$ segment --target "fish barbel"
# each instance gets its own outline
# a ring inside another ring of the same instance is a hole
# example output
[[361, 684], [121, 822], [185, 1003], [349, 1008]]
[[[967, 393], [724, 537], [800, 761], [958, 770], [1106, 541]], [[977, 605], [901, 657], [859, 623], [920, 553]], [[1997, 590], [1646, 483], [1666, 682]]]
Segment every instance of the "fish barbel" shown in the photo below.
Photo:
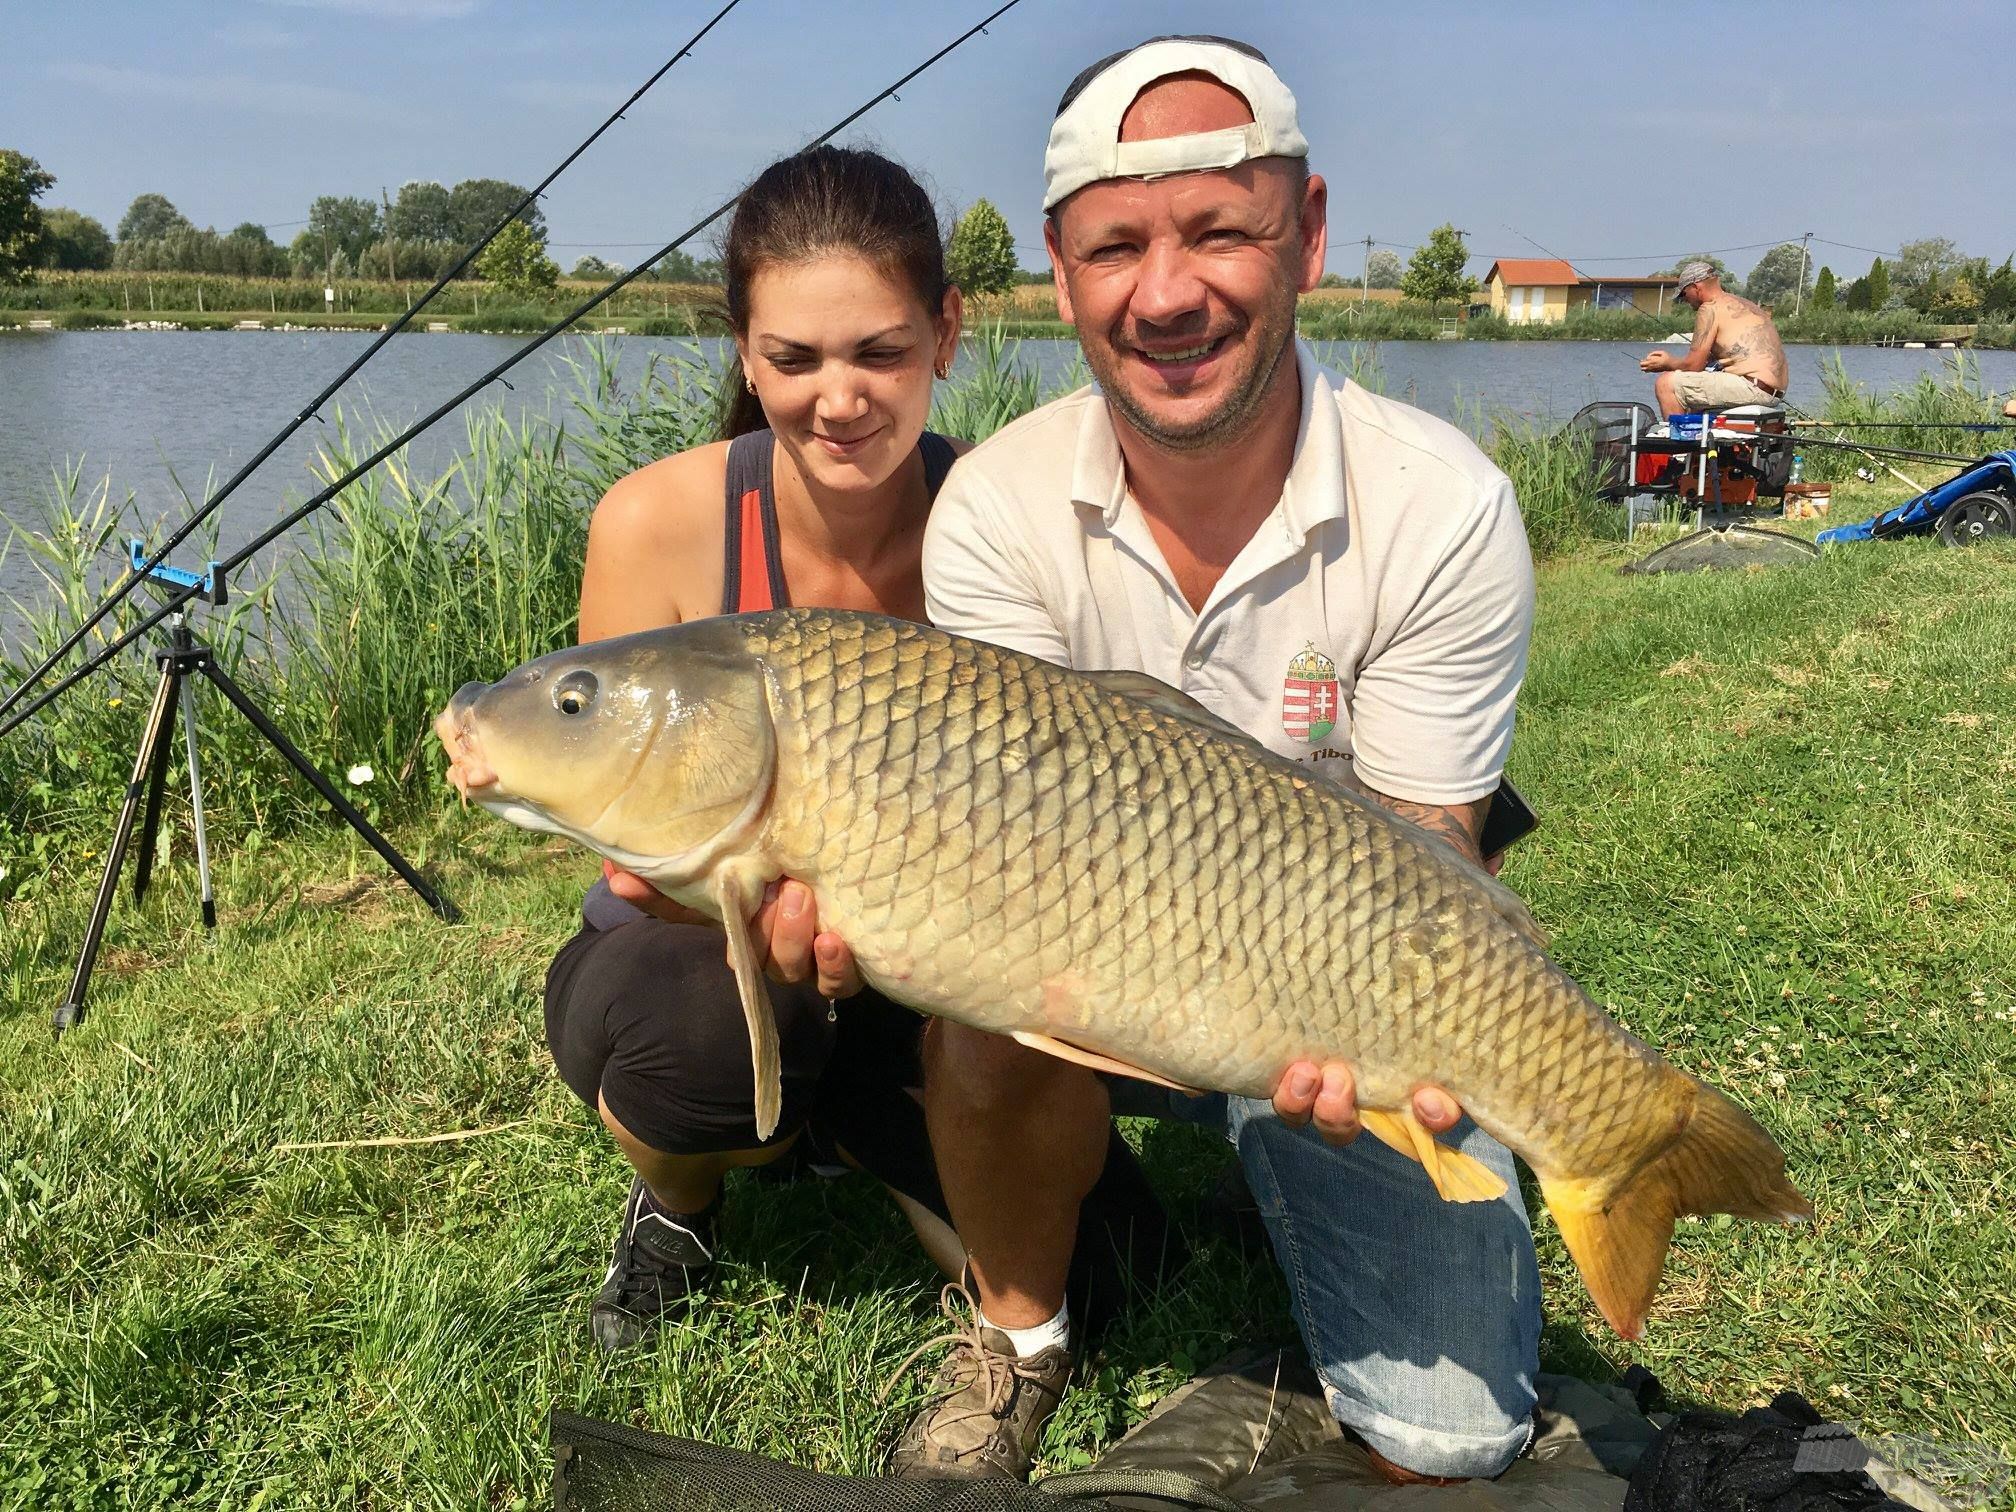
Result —
[[1411, 1092], [1433, 1082], [1528, 1164], [1600, 1311], [1625, 1338], [1638, 1337], [1679, 1215], [1718, 1212], [1783, 1221], [1810, 1214], [1770, 1136], [1736, 1105], [1621, 1029], [1550, 959], [1519, 900], [1425, 831], [1256, 743], [1175, 690], [1141, 673], [1083, 673], [906, 622], [841, 611], [797, 609], [710, 619], [565, 650], [458, 693], [437, 724], [464, 794], [519, 825], [572, 837], [723, 922], [752, 1040], [760, 1133], [773, 1131], [780, 1100], [776, 1033], [748, 925], [768, 881], [787, 875], [811, 887], [821, 925], [846, 939], [865, 979], [893, 999], [1079, 1062], [1171, 1084], [1267, 1098], [1293, 1061], [1349, 1060], [1365, 1129], [1425, 1168], [1445, 1199], [1492, 1200], [1505, 1188], [1488, 1168], [1437, 1140], [1411, 1117]]

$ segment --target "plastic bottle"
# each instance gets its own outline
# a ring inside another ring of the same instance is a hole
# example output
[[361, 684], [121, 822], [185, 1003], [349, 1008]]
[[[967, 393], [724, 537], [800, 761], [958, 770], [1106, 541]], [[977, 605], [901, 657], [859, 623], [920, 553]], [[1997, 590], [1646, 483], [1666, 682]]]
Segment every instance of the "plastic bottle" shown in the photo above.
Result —
[[1789, 478], [1789, 482], [1793, 484], [1804, 483], [1804, 472], [1803, 455], [1795, 452], [1792, 462]]

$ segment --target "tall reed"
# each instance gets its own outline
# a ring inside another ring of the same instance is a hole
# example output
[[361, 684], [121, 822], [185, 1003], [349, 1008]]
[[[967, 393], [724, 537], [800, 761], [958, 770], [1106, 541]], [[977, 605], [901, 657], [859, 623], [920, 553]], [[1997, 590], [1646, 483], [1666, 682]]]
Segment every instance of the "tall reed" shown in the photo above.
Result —
[[[1812, 433], [1828, 440], [1842, 439], [1907, 450], [1970, 457], [2016, 445], [2016, 432], [1972, 432], [1938, 427], [1957, 424], [1994, 424], [2002, 420], [1999, 397], [1988, 388], [1979, 361], [1962, 349], [1945, 356], [1936, 371], [1921, 373], [1910, 385], [1877, 393], [1851, 377], [1838, 353], [1821, 369], [1822, 399], [1817, 416], [1844, 428], [1840, 432], [1818, 428]], [[1860, 469], [1888, 473], [1882, 461], [1833, 446], [1807, 448], [1803, 454], [1807, 475], [1817, 479], [1845, 479]], [[1941, 480], [1952, 468], [1937, 462], [1897, 461], [1894, 465], [1906, 475], [1928, 484]], [[1857, 423], [1900, 427], [1857, 430]]]

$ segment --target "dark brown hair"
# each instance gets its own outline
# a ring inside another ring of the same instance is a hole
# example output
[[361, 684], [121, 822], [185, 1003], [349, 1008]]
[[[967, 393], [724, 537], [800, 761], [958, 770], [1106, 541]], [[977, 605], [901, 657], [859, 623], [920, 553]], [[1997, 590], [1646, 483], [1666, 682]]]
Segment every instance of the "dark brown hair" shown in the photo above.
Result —
[[[756, 275], [766, 266], [801, 262], [838, 252], [859, 256], [909, 286], [933, 318], [938, 315], [947, 286], [942, 238], [936, 211], [928, 194], [905, 168], [876, 151], [826, 145], [785, 157], [766, 168], [741, 195], [727, 234], [723, 257], [727, 320], [737, 337], [748, 334], [750, 290]], [[760, 429], [767, 423], [756, 395], [747, 388], [738, 358], [731, 354], [726, 377], [728, 400], [720, 434], [725, 439]]]

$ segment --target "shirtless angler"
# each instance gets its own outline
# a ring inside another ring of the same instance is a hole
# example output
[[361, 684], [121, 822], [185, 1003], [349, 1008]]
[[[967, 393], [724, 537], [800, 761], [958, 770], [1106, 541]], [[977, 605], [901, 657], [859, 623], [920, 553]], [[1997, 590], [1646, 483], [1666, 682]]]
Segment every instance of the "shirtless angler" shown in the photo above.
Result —
[[1656, 374], [1655, 390], [1661, 415], [1753, 404], [1782, 404], [1789, 378], [1785, 351], [1768, 309], [1724, 289], [1712, 264], [1698, 259], [1680, 267], [1678, 297], [1697, 311], [1689, 352], [1677, 358], [1662, 350], [1649, 353], [1640, 363], [1641, 370]]

